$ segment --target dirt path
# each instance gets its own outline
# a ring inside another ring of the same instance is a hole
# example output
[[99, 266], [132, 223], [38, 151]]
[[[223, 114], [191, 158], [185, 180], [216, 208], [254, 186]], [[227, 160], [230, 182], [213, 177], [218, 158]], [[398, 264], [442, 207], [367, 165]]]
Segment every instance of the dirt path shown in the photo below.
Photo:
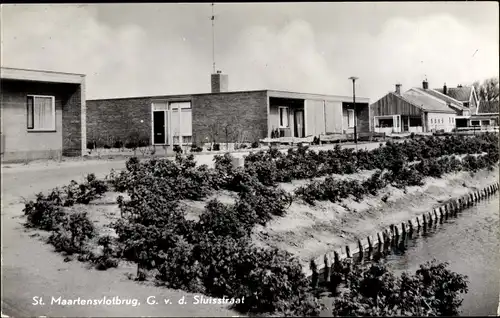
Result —
[[[57, 169], [37, 170], [31, 171], [27, 169], [21, 172], [3, 174], [2, 211], [2, 313], [11, 316], [151, 316], [231, 316], [239, 314], [220, 305], [181, 305], [175, 304], [182, 296], [186, 296], [186, 300], [192, 303], [192, 294], [140, 284], [127, 278], [126, 274], [134, 271], [129, 268], [119, 268], [102, 272], [86, 268], [84, 264], [77, 261], [65, 263], [61, 255], [54, 253], [52, 247], [33, 237], [23, 229], [21, 216], [23, 205], [20, 201], [20, 195], [32, 198], [35, 192], [43, 191], [66, 184], [72, 179], [78, 179], [86, 173], [93, 172], [102, 177], [112, 168], [121, 168], [120, 163], [110, 163], [79, 166], [71, 165]], [[109, 298], [117, 296], [121, 299], [137, 298], [141, 305], [135, 307], [123, 305], [70, 306], [50, 305], [51, 297], [99, 299], [105, 296]], [[41, 296], [46, 305], [42, 306], [32, 305], [34, 296]], [[149, 296], [154, 296], [159, 305], [149, 305], [145, 302]], [[173, 304], [164, 305], [163, 298], [169, 298]]]

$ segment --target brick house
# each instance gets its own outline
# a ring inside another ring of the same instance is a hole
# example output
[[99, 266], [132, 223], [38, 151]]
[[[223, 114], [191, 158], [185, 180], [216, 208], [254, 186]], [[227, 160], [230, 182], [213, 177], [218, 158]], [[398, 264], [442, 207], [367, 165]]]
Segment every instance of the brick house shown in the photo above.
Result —
[[356, 113], [352, 103], [352, 97], [297, 93], [272, 90], [238, 91], [228, 91], [228, 76], [218, 72], [211, 75], [211, 93], [183, 95], [172, 95], [120, 98], [91, 100], [87, 100], [87, 127], [89, 141], [94, 140], [111, 146], [117, 140], [124, 142], [132, 135], [139, 136], [154, 145], [166, 145], [214, 142], [228, 143], [256, 141], [260, 139], [273, 136], [275, 132], [284, 137], [297, 137], [316, 136], [323, 133], [349, 133], [353, 131], [354, 121], [357, 120], [357, 129], [361, 132], [369, 132], [369, 100], [365, 98], [356, 98]]
[[23, 161], [37, 159], [57, 158], [61, 156], [81, 156], [86, 145], [85, 104], [85, 75], [45, 71], [9, 68], [1, 68], [0, 78], [1, 126], [1, 151], [2, 161]]

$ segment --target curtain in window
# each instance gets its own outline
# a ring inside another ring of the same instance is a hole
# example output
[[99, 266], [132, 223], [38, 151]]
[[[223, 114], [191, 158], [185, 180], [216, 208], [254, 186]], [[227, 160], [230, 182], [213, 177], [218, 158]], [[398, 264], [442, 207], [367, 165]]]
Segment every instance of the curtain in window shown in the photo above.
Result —
[[350, 110], [349, 108], [348, 113], [348, 127], [354, 127], [354, 110]]
[[53, 124], [53, 117], [52, 98], [48, 97], [36, 97], [34, 101], [34, 125], [36, 129], [54, 129]]
[[34, 109], [33, 111], [34, 103], [33, 98], [32, 96], [28, 96], [27, 101], [27, 128], [29, 129], [33, 129], [34, 127], [34, 122], [33, 117]]
[[284, 108], [279, 108], [280, 112], [280, 126], [283, 127], [288, 127], [288, 108], [282, 107]]

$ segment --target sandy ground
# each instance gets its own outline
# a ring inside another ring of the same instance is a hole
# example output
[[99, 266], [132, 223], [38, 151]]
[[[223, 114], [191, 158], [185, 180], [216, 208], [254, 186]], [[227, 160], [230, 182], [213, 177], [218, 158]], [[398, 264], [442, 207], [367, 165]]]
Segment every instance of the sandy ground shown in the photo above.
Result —
[[[441, 179], [426, 178], [424, 187], [408, 187], [406, 193], [402, 190], [388, 186], [375, 196], [369, 196], [359, 203], [351, 199], [346, 199], [339, 203], [319, 202], [316, 206], [312, 207], [301, 201], [294, 202], [288, 210], [286, 216], [274, 218], [266, 227], [257, 226], [252, 237], [259, 246], [275, 246], [286, 250], [298, 256], [305, 264], [312, 258], [355, 242], [384, 229], [393, 224], [399, 224], [413, 217], [430, 211], [441, 203], [464, 194], [474, 189], [483, 187], [498, 181], [498, 168], [492, 172], [482, 171], [472, 175], [466, 172], [446, 175]], [[281, 185], [287, 190], [294, 188], [293, 184]], [[388, 195], [388, 200], [384, 203], [381, 198]], [[296, 181], [296, 186], [304, 181]], [[369, 172], [365, 172], [365, 179]]]

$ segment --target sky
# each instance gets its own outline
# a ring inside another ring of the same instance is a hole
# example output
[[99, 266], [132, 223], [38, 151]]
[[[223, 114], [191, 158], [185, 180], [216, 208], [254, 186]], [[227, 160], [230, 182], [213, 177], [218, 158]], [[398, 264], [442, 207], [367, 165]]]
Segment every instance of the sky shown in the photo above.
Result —
[[[267, 89], [352, 96], [352, 84], [348, 77], [356, 76], [356, 95], [369, 98], [373, 102], [394, 89], [394, 84], [402, 83], [402, 91], [421, 84], [424, 78], [428, 79], [430, 87], [465, 85], [499, 75], [499, 3], [495, 2], [350, 2], [314, 3], [215, 3], [215, 68], [229, 75], [229, 91]], [[212, 7], [210, 3], [185, 4], [165, 3], [145, 4], [103, 4], [69, 5], [13, 4], [1, 6], [1, 66], [6, 67], [37, 69], [86, 74], [87, 99], [176, 94], [205, 93], [210, 91], [210, 75], [212, 71]]]

